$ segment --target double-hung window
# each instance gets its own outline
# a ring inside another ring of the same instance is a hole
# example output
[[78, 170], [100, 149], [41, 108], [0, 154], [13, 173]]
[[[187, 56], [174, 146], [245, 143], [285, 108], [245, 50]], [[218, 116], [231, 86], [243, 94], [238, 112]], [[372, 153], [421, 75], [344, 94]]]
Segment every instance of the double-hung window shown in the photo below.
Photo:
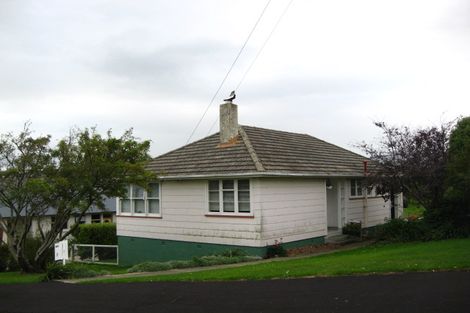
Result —
[[209, 180], [209, 212], [214, 213], [218, 213], [237, 214], [235, 213], [247, 214], [251, 213], [250, 204], [250, 187], [249, 180]]
[[375, 187], [372, 185], [366, 187], [362, 186], [364, 185], [362, 180], [357, 179], [351, 179], [350, 181], [351, 191], [350, 189], [351, 197], [361, 197], [365, 196], [366, 191], [367, 192], [367, 196], [373, 197], [376, 195], [375, 192]]
[[147, 190], [142, 187], [135, 185], [131, 185], [127, 187], [126, 196], [119, 201], [120, 213], [126, 215], [160, 215], [160, 187], [158, 183], [150, 183]]
[[361, 197], [363, 194], [362, 185], [360, 180], [356, 179], [351, 179], [350, 182], [351, 189], [350, 192], [352, 197]]

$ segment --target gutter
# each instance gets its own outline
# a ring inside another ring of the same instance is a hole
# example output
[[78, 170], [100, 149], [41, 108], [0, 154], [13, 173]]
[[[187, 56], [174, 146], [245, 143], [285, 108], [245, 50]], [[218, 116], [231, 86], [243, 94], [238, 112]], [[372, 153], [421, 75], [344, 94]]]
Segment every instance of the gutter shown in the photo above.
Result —
[[249, 178], [260, 177], [286, 177], [309, 178], [325, 178], [334, 177], [351, 178], [364, 177], [364, 174], [354, 173], [356, 174], [344, 174], [320, 173], [316, 174], [300, 173], [294, 173], [272, 172], [247, 172], [245, 173], [224, 173], [216, 174], [218, 173], [210, 174], [181, 175], [164, 175], [158, 176], [158, 180], [179, 180], [200, 179], [204, 179], [232, 177], [245, 177]]

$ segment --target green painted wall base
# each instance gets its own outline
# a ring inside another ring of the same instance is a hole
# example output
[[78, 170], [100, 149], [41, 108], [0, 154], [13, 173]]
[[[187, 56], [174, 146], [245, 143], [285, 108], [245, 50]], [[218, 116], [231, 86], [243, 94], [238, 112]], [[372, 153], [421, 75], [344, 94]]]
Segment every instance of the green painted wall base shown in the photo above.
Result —
[[[255, 247], [217, 244], [201, 243], [180, 241], [156, 239], [140, 238], [136, 237], [118, 236], [119, 254], [119, 263], [124, 266], [137, 264], [148, 261], [188, 260], [195, 256], [199, 256], [210, 255], [231, 249], [243, 249], [248, 255], [252, 255], [264, 257], [266, 254], [266, 247]], [[310, 245], [324, 244], [324, 237], [316, 237], [303, 240], [285, 243], [282, 245], [287, 249], [295, 248]]]

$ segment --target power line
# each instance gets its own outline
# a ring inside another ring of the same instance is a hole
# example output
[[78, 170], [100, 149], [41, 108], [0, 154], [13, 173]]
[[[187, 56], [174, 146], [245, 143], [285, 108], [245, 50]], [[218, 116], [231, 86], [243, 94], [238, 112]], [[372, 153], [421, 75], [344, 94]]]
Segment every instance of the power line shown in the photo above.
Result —
[[[278, 19], [275, 24], [273, 28], [268, 36], [258, 51], [258, 52], [253, 60], [243, 75], [241, 79], [235, 89], [237, 92], [244, 81], [250, 71], [267, 44], [270, 39], [280, 23], [282, 19], [287, 12], [294, 0], [291, 0], [287, 5]], [[216, 124], [218, 120], [218, 116], [216, 119], [209, 130], [208, 135], [209, 135]]]
[[197, 129], [204, 118], [207, 112], [213, 103], [218, 94], [235, 65], [248, 42], [260, 21], [269, 5], [271, 1], [272, 0], [268, 0], [266, 4], [256, 22], [250, 32], [244, 43], [238, 53], [235, 59], [232, 63], [228, 71], [222, 81], [218, 87], [209, 104], [206, 108], [203, 114], [194, 128], [189, 137], [186, 144], [188, 144]]

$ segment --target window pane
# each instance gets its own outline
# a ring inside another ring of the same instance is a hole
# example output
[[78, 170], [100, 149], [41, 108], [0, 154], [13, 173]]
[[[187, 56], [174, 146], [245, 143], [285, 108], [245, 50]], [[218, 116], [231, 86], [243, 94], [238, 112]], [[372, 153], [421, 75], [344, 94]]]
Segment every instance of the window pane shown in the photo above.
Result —
[[245, 213], [249, 213], [250, 211], [250, 203], [248, 202], [239, 202], [239, 212]]
[[143, 188], [139, 186], [133, 185], [132, 192], [132, 193], [133, 198], [141, 198], [143, 199], [144, 190]]
[[351, 187], [351, 196], [356, 196], [356, 180], [352, 180], [350, 181]]
[[148, 200], [148, 205], [149, 213], [156, 214], [158, 214], [160, 212], [159, 207], [159, 200]]
[[126, 213], [130, 213], [131, 211], [130, 204], [130, 200], [121, 200], [121, 212]]
[[212, 212], [219, 212], [220, 209], [219, 202], [210, 202], [209, 205], [209, 211]]
[[232, 191], [224, 191], [223, 194], [223, 201], [226, 202], [234, 202], [234, 192]]
[[224, 202], [223, 204], [224, 208], [224, 212], [234, 212], [234, 202]]
[[144, 200], [134, 200], [134, 212], [137, 213], [145, 213], [145, 204]]
[[[224, 212], [234, 212], [234, 192], [232, 191], [224, 191], [223, 194], [223, 206]], [[233, 184], [233, 181], [232, 182]]]
[[215, 191], [219, 190], [219, 181], [215, 180], [217, 181], [209, 181], [209, 190], [213, 190]]
[[249, 191], [239, 191], [238, 194], [238, 200], [240, 201], [249, 202], [250, 200], [250, 195]]
[[238, 189], [241, 190], [249, 190], [249, 180], [238, 180]]
[[223, 183], [223, 189], [234, 189], [234, 181], [232, 180], [223, 180], [222, 185]]
[[130, 185], [126, 187], [126, 191], [125, 198], [129, 198], [130, 196]]
[[360, 196], [362, 195], [362, 188], [360, 184], [358, 184], [357, 189], [357, 195]]
[[158, 198], [159, 196], [159, 184], [157, 183], [152, 183], [150, 184], [149, 184], [147, 192], [147, 197], [152, 198]]
[[219, 200], [219, 192], [217, 191], [210, 191], [209, 194], [209, 201], [214, 202], [218, 202]]

